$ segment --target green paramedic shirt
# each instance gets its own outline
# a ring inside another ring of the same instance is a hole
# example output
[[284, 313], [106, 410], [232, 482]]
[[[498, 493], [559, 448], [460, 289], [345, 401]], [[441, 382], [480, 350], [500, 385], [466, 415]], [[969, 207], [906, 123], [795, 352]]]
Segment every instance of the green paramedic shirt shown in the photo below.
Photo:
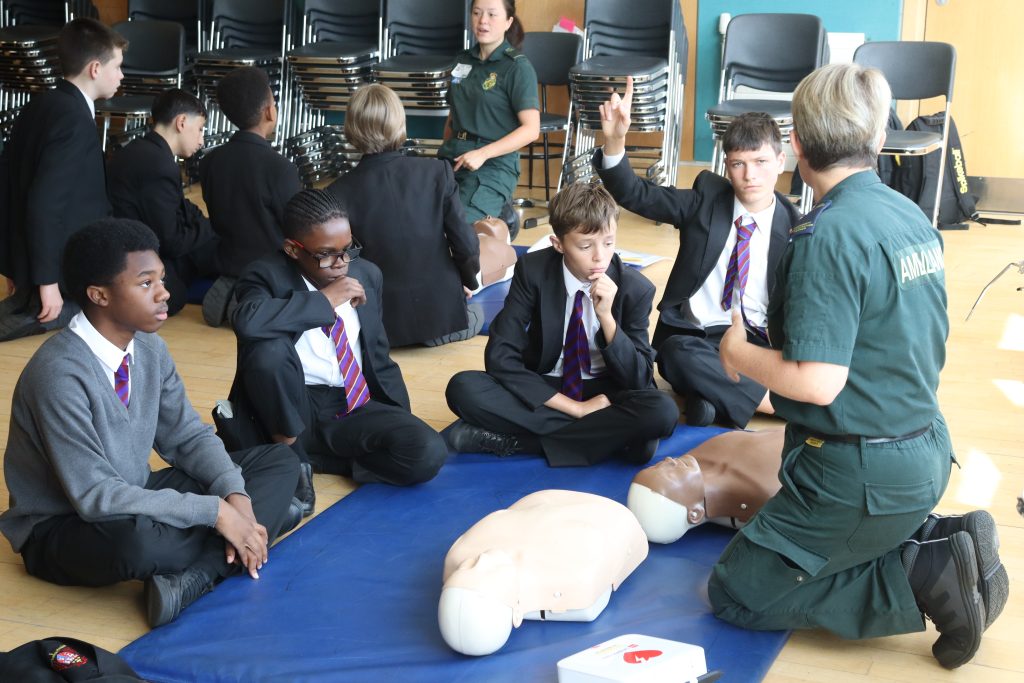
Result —
[[948, 329], [942, 240], [916, 204], [882, 184], [874, 171], [862, 171], [842, 181], [827, 194], [811, 213], [790, 230], [790, 241], [777, 274], [778, 284], [769, 304], [768, 325], [772, 348], [781, 349], [785, 360], [825, 362], [849, 367], [848, 382], [831, 405], [817, 406], [791, 400], [772, 393], [771, 400], [780, 417], [822, 433], [873, 436], [899, 436], [929, 426], [938, 412], [937, 391]]
[[[517, 112], [529, 109], [539, 109], [537, 77], [533, 67], [524, 55], [504, 41], [486, 60], [480, 60], [478, 46], [457, 54], [448, 99], [452, 113], [452, 131], [457, 132], [463, 131], [488, 141], [500, 139], [520, 126]], [[449, 140], [442, 155], [453, 157], [487, 143]], [[507, 155], [509, 162], [517, 164], [517, 151]], [[467, 67], [470, 71], [464, 76], [457, 75]]]

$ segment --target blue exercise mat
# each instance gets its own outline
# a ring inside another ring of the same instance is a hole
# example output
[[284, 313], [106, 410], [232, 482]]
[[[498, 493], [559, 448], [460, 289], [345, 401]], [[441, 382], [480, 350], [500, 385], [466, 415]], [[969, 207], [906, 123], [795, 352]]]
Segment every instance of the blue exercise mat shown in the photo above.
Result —
[[[236, 575], [188, 608], [175, 622], [151, 632], [120, 651], [140, 675], [155, 682], [270, 681], [419, 682], [554, 683], [557, 660], [618, 635], [637, 633], [692, 643], [705, 647], [709, 668], [723, 670], [730, 681], [761, 680], [786, 640], [788, 633], [744, 631], [719, 621], [710, 614], [705, 590], [709, 571], [732, 534], [709, 524], [690, 532], [675, 545], [652, 545], [650, 555], [612, 596], [609, 606], [593, 623], [525, 621], [498, 653], [476, 658], [456, 654], [442, 641], [436, 621], [445, 554], [458, 536], [484, 516], [540, 489], [559, 488], [592, 492], [624, 502], [631, 479], [639, 468], [615, 462], [588, 468], [549, 468], [539, 456], [454, 455], [432, 482], [406, 489], [367, 484], [325, 511], [275, 548], [258, 581]], [[658, 456], [682, 454], [724, 429], [681, 427], [659, 447]]]

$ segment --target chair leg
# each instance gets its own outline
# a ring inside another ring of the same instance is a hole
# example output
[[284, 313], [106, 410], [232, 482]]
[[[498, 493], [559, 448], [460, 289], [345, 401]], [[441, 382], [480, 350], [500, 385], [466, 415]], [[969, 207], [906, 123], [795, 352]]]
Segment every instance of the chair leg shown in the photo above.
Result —
[[550, 162], [549, 145], [549, 133], [543, 133], [543, 152], [544, 174], [545, 200], [549, 202], [550, 200], [550, 173], [549, 166]]
[[533, 187], [533, 177], [534, 171], [533, 167], [534, 163], [534, 143], [531, 142], [528, 146], [528, 183], [527, 188], [532, 189]]

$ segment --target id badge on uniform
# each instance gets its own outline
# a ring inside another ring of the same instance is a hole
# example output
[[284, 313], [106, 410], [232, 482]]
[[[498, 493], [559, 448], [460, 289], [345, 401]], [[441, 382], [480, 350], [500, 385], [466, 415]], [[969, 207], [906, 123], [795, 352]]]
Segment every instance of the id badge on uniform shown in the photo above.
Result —
[[457, 84], [471, 72], [472, 66], [468, 64], [458, 63], [452, 71], [452, 83], [453, 85]]

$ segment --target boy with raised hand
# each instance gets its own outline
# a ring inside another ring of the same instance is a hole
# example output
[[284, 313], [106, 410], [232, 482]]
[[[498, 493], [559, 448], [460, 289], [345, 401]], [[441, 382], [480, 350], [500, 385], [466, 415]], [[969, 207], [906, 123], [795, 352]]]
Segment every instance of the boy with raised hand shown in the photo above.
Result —
[[[82, 309], [65, 329], [43, 343], [26, 366], [15, 388], [4, 468], [11, 506], [0, 518], [0, 530], [23, 557], [28, 574], [61, 585], [101, 586], [132, 579], [144, 580], [147, 617], [153, 628], [173, 620], [183, 609], [240, 565], [254, 579], [267, 560], [269, 546], [282, 530], [293, 527], [302, 517], [292, 495], [298, 475], [297, 461], [287, 447], [265, 446], [231, 454], [192, 408], [164, 341], [155, 333], [167, 319], [167, 296], [156, 237], [144, 224], [126, 219], [104, 219], [88, 226], [70, 238], [62, 265], [69, 292]], [[150, 471], [150, 452], [154, 449], [171, 467]]]
[[679, 233], [679, 249], [659, 307], [660, 315], [652, 343], [657, 352], [658, 371], [685, 400], [686, 423], [700, 427], [715, 421], [744, 428], [756, 411], [771, 415], [774, 411], [765, 387], [745, 376], [736, 384], [726, 377], [719, 362], [718, 349], [725, 331], [729, 329], [733, 305], [740, 306], [750, 330], [750, 342], [767, 347], [764, 331], [769, 296], [775, 285], [774, 275], [799, 214], [791, 202], [774, 188], [785, 161], [778, 125], [765, 113], [747, 113], [735, 118], [722, 137], [727, 178], [708, 171], [700, 172], [691, 190], [660, 186], [636, 176], [626, 157], [625, 138], [629, 128], [633, 92], [631, 78], [622, 99], [616, 93], [601, 107], [604, 148], [594, 154], [593, 165], [610, 193], [622, 207], [645, 218], [674, 225]]

